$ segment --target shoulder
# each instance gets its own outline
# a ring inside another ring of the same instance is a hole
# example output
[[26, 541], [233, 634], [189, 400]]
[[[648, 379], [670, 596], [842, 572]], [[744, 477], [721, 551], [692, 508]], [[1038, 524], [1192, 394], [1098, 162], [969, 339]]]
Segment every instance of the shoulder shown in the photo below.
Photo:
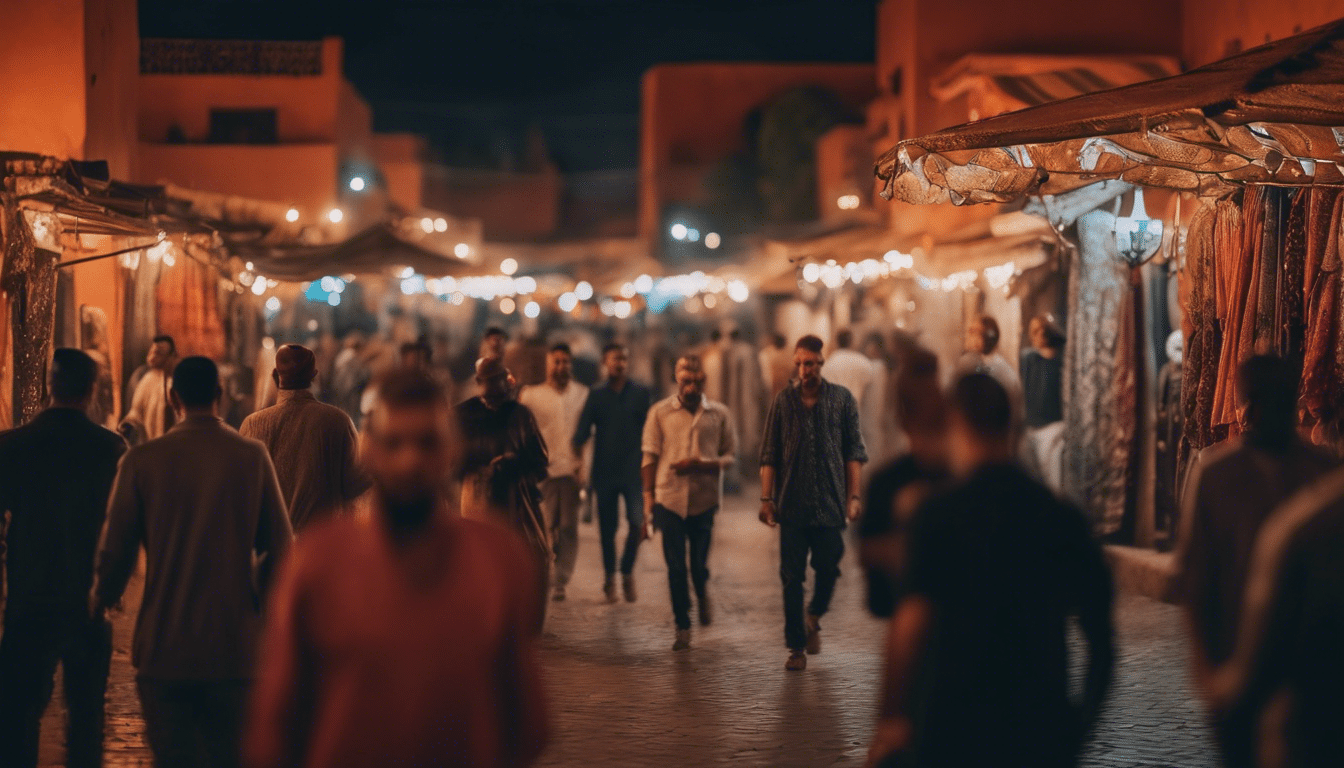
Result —
[[672, 411], [680, 407], [678, 402], [676, 396], [671, 396], [657, 401], [651, 405], [650, 412], [650, 416], [660, 416]]
[[839, 403], [846, 406], [851, 405], [857, 406], [857, 400], [851, 391], [846, 387], [830, 381], [823, 380], [826, 386], [828, 396], [834, 399]]
[[718, 401], [706, 399], [705, 404], [706, 410], [724, 419], [730, 418], [730, 412], [727, 405]]
[[1227, 471], [1232, 467], [1239, 465], [1246, 456], [1241, 440], [1235, 439], [1201, 449], [1197, 455], [1195, 470], [1200, 478]]

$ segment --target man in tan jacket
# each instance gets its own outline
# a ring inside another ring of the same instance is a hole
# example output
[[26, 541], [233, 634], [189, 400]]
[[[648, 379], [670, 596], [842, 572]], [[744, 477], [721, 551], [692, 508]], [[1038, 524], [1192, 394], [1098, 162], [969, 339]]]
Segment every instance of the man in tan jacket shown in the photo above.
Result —
[[215, 363], [203, 357], [188, 357], [176, 366], [170, 394], [179, 422], [162, 437], [132, 449], [123, 459], [114, 485], [99, 550], [91, 606], [97, 617], [120, 600], [143, 542], [146, 553], [146, 584], [131, 651], [149, 744], [158, 765], [236, 765], [243, 712], [261, 620], [261, 594], [253, 571], [257, 557], [267, 564], [283, 557], [293, 539], [279, 484], [264, 445], [239, 435], [217, 417], [218, 400], [222, 392]]
[[339, 510], [367, 489], [368, 483], [357, 465], [357, 437], [353, 422], [341, 409], [318, 401], [309, 390], [318, 369], [313, 351], [300, 345], [286, 344], [277, 350], [272, 377], [279, 391], [277, 404], [249, 415], [242, 423], [239, 431], [243, 436], [261, 441], [268, 449], [286, 502], [291, 524], [296, 533], [308, 525]]

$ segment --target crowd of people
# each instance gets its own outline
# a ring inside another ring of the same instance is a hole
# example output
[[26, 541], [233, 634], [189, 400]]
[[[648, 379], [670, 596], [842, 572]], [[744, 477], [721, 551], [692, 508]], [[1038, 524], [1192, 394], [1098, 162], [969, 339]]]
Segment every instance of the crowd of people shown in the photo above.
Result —
[[[890, 394], [846, 330], [830, 354], [819, 336], [773, 340], [760, 354], [732, 333], [702, 349], [669, 355], [665, 395], [631, 379], [629, 348], [615, 341], [600, 351], [601, 381], [580, 382], [571, 345], [555, 341], [522, 386], [502, 330], [485, 333], [472, 372], [475, 395], [459, 400], [423, 342], [404, 345], [396, 365], [329, 405], [313, 394], [322, 369], [314, 350], [290, 343], [274, 350], [274, 403], [230, 427], [221, 417], [221, 371], [206, 357], [177, 358], [172, 338], [156, 339], [118, 435], [88, 420], [98, 365], [83, 351], [59, 348], [50, 363], [50, 407], [28, 424], [0, 436], [0, 510], [7, 511], [5, 624], [0, 643], [0, 766], [35, 766], [40, 722], [60, 664], [68, 703], [68, 765], [100, 765], [111, 642], [109, 617], [141, 567], [145, 586], [131, 646], [147, 740], [158, 765], [528, 765], [547, 743], [548, 715], [537, 648], [549, 604], [566, 600], [578, 553], [578, 528], [589, 498], [596, 506], [606, 602], [639, 600], [634, 568], [642, 542], [661, 536], [677, 653], [692, 650], [692, 627], [715, 621], [709, 568], [714, 522], [743, 463], [760, 470], [760, 522], [778, 530], [785, 671], [801, 672], [818, 652], [851, 523], [856, 523], [871, 612], [889, 621], [878, 719], [868, 761], [872, 766], [1072, 766], [1103, 706], [1115, 667], [1112, 576], [1084, 514], [1058, 495], [1047, 470], [1023, 456], [1048, 457], [1061, 439], [1058, 376], [1063, 337], [1044, 317], [1029, 328], [1035, 350], [1019, 376], [996, 351], [998, 324], [981, 317], [969, 329], [967, 355], [946, 387], [935, 355], [915, 347], [903, 351]], [[1189, 483], [1179, 592], [1190, 620], [1196, 687], [1209, 706], [1227, 766], [1250, 765], [1274, 743], [1289, 765], [1326, 765], [1340, 756], [1344, 636], [1344, 473], [1296, 437], [1293, 375], [1285, 362], [1259, 356], [1245, 363], [1239, 385], [1248, 427], [1236, 442], [1205, 452]], [[900, 423], [906, 449], [865, 479], [874, 412]], [[1071, 694], [1068, 624], [1076, 620], [1086, 647], [1080, 695]], [[1256, 726], [1266, 711], [1278, 713], [1280, 741]]]

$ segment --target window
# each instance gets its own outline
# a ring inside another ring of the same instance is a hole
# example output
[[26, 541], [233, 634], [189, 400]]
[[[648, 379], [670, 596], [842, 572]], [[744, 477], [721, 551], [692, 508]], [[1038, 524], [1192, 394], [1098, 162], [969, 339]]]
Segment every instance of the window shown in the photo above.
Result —
[[209, 142], [231, 144], [273, 144], [278, 142], [277, 123], [277, 112], [275, 108], [262, 109], [212, 109], [210, 113], [210, 123]]

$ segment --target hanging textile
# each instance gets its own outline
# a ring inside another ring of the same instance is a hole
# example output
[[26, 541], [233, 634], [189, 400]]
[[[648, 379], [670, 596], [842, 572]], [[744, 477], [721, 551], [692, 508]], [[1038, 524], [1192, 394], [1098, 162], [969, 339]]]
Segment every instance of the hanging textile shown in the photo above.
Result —
[[1074, 253], [1069, 282], [1069, 341], [1065, 349], [1064, 376], [1066, 434], [1070, 435], [1064, 446], [1063, 493], [1093, 515], [1097, 531], [1105, 535], [1119, 529], [1124, 517], [1134, 430], [1134, 393], [1132, 308], [1127, 308], [1130, 291], [1127, 272], [1115, 250], [1113, 214], [1096, 209], [1077, 220], [1080, 248]]
[[1336, 362], [1339, 339], [1339, 321], [1341, 278], [1339, 236], [1344, 198], [1337, 189], [1316, 188], [1307, 192], [1304, 243], [1304, 260], [1305, 322], [1302, 377], [1299, 389], [1299, 407], [1309, 423], [1331, 418], [1334, 410], [1334, 401], [1339, 390], [1339, 371]]
[[1235, 211], [1235, 206], [1225, 201], [1214, 203], [1206, 201], [1192, 217], [1187, 236], [1186, 281], [1189, 285], [1185, 309], [1185, 345], [1181, 394], [1185, 425], [1185, 433], [1178, 464], [1187, 467], [1190, 455], [1212, 443], [1211, 425], [1222, 339], [1218, 318], [1213, 238], [1217, 219], [1228, 207]]
[[1241, 347], [1243, 322], [1253, 278], [1253, 265], [1246, 249], [1241, 210], [1234, 205], [1219, 207], [1213, 230], [1213, 267], [1218, 326], [1222, 333], [1210, 423], [1212, 442], [1218, 442], [1237, 432], [1231, 428], [1237, 423], [1235, 380]]
[[157, 312], [159, 331], [173, 336], [180, 355], [200, 355], [223, 361], [226, 352], [225, 333], [218, 308], [217, 295], [218, 274], [210, 267], [199, 262], [195, 258], [180, 256], [174, 266], [162, 270], [157, 289]]

